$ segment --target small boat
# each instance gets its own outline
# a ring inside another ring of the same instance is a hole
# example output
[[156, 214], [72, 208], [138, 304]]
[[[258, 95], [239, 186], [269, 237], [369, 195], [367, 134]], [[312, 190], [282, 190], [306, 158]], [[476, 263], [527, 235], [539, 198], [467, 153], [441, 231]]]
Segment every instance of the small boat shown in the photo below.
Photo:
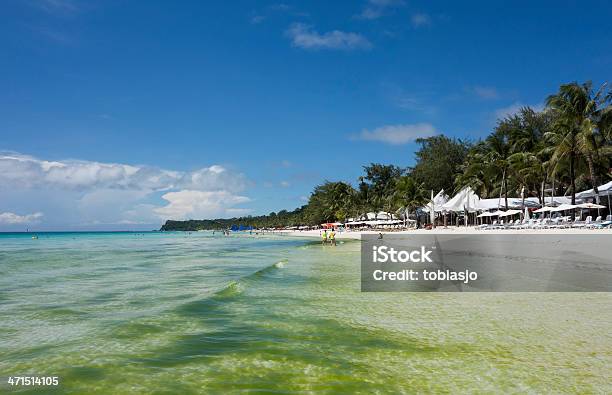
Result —
[[36, 235], [34, 235], [30, 238], [34, 239], [38, 239], [38, 236]]

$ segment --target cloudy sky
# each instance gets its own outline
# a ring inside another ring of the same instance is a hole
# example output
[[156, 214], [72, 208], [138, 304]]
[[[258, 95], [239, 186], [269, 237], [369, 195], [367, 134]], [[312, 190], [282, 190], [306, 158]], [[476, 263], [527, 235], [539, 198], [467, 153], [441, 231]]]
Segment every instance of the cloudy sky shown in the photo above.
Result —
[[612, 6], [606, 1], [477, 2], [389, 0], [286, 2], [193, 2], [94, 0], [10, 0], [3, 2], [0, 23], [0, 230], [50, 229], [155, 229], [167, 219], [223, 217], [291, 209], [303, 204], [314, 185], [327, 179], [354, 181], [365, 164], [376, 162], [412, 165], [415, 138], [442, 133], [474, 140], [487, 134], [498, 119], [525, 105], [541, 108], [544, 98], [564, 82], [592, 80], [597, 84], [609, 79], [612, 68]]

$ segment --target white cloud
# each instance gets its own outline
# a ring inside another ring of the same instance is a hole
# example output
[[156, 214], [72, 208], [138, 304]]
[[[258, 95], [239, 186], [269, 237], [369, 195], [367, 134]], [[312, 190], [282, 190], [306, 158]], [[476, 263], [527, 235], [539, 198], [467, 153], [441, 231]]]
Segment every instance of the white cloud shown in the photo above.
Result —
[[[45, 224], [77, 226], [81, 224], [137, 224], [141, 223], [156, 224], [162, 219], [182, 218], [191, 213], [194, 217], [200, 215], [228, 215], [243, 209], [232, 207], [250, 200], [238, 194], [250, 184], [243, 174], [233, 172], [218, 164], [190, 171], [177, 171], [146, 166], [73, 160], [50, 161], [16, 153], [0, 153], [0, 193], [3, 197], [3, 208], [11, 210], [43, 211], [49, 215], [45, 217]], [[22, 221], [40, 219], [39, 213], [28, 216], [16, 216], [11, 213], [4, 213], [0, 223], [8, 224]], [[163, 207], [153, 203], [160, 193], [165, 193], [162, 197], [171, 203]], [[184, 196], [202, 198], [189, 204]]]
[[193, 189], [197, 190], [226, 189], [234, 191], [242, 190], [245, 186], [247, 180], [241, 175], [231, 173], [221, 166], [215, 165], [190, 172], [183, 172], [167, 170], [145, 166], [139, 166], [123, 164], [68, 160], [62, 161], [48, 161], [21, 154], [11, 153], [0, 154], [0, 187], [27, 188], [39, 187], [68, 189], [82, 191], [104, 188], [111, 189], [124, 189], [152, 191], [174, 189]]
[[288, 14], [294, 17], [307, 17], [309, 14], [305, 12], [301, 11], [294, 6], [282, 3], [278, 3], [269, 5], [261, 9], [252, 15], [250, 19], [251, 24], [259, 24], [273, 17], [278, 14]]
[[205, 191], [183, 190], [182, 191], [168, 192], [161, 197], [169, 202], [166, 206], [154, 208], [153, 211], [162, 219], [179, 219], [202, 218], [217, 218], [229, 215], [234, 215], [238, 212], [245, 212], [247, 210], [232, 208], [232, 206], [250, 201], [249, 197], [234, 195], [227, 191]]
[[285, 188], [290, 187], [291, 184], [287, 181], [281, 181], [280, 184], [281, 187]]
[[473, 86], [470, 90], [476, 95], [482, 99], [489, 100], [497, 99], [499, 98], [499, 94], [496, 89], [495, 87], [477, 86]]
[[65, 14], [74, 13], [80, 10], [75, 1], [74, 0], [39, 0], [32, 3], [41, 9], [49, 13], [54, 14]]
[[262, 22], [266, 19], [266, 17], [262, 15], [253, 15], [250, 20], [251, 24], [258, 24]]
[[324, 33], [319, 33], [311, 28], [312, 26], [301, 23], [293, 23], [285, 33], [292, 41], [292, 46], [301, 48], [314, 50], [321, 49], [327, 49], [350, 50], [362, 49], [366, 50], [372, 48], [372, 44], [363, 36], [357, 33], [347, 32], [336, 30]]
[[414, 28], [418, 28], [428, 26], [430, 26], [432, 22], [430, 16], [424, 13], [417, 13], [412, 15], [411, 19], [411, 23]]
[[510, 105], [502, 108], [500, 108], [495, 111], [495, 115], [496, 119], [502, 119], [513, 115], [517, 113], [521, 108], [525, 107], [529, 107], [536, 111], [542, 111], [544, 108], [544, 104], [528, 105], [517, 101]]
[[436, 129], [431, 124], [425, 123], [421, 123], [417, 124], [403, 124], [382, 126], [371, 131], [366, 129], [362, 130], [359, 134], [352, 137], [357, 140], [376, 141], [394, 145], [399, 145], [408, 143], [418, 138], [431, 136], [436, 133]]
[[377, 19], [385, 15], [389, 12], [389, 8], [402, 6], [406, 3], [402, 0], [368, 0], [362, 11], [359, 15], [355, 15], [359, 19], [365, 19], [370, 20]]
[[39, 212], [31, 214], [24, 215], [20, 215], [13, 213], [9, 212], [0, 213], [0, 224], [10, 224], [8, 225], [16, 224], [37, 223], [43, 216], [43, 214]]
[[438, 112], [438, 108], [433, 103], [437, 100], [434, 100], [434, 96], [436, 96], [436, 92], [430, 90], [417, 92], [413, 91], [408, 91], [398, 84], [390, 82], [384, 82], [379, 85], [380, 93], [392, 105], [401, 109], [417, 113], [421, 116], [424, 115], [431, 116]]

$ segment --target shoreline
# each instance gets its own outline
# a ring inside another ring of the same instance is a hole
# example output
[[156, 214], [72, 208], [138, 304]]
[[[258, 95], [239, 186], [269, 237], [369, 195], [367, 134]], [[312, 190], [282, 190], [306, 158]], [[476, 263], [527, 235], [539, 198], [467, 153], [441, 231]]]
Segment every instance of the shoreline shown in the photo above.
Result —
[[[589, 234], [596, 235], [603, 234], [612, 235], [612, 229], [516, 229], [504, 229], [484, 230], [473, 227], [462, 228], [450, 227], [445, 228], [440, 227], [433, 229], [419, 229], [396, 231], [350, 231], [336, 232], [336, 239], [341, 240], [361, 240], [361, 236], [367, 234], [372, 234], [376, 235], [380, 233], [384, 235], [389, 234], [421, 235], [436, 234], [475, 234], [479, 235], [486, 234], [557, 234], [563, 235], [574, 234]], [[268, 233], [282, 236], [314, 238], [320, 239], [320, 230], [307, 230], [303, 231], [297, 230], [285, 231], [281, 230]]]

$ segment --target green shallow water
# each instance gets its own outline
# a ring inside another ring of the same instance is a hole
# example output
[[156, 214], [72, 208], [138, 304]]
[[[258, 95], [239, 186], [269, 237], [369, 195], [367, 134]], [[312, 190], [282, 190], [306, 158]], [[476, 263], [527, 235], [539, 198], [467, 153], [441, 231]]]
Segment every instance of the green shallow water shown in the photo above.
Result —
[[224, 237], [207, 233], [149, 233], [65, 234], [41, 235], [37, 241], [26, 236], [0, 235], [0, 376], [33, 374], [60, 376], [59, 388], [0, 388], [7, 393], [147, 393], [162, 394], [219, 393], [257, 391], [263, 393], [468, 393], [612, 393], [610, 366], [612, 362], [612, 295], [603, 293], [448, 293], [359, 293], [359, 242], [347, 242], [333, 248], [299, 239], [241, 236]]

